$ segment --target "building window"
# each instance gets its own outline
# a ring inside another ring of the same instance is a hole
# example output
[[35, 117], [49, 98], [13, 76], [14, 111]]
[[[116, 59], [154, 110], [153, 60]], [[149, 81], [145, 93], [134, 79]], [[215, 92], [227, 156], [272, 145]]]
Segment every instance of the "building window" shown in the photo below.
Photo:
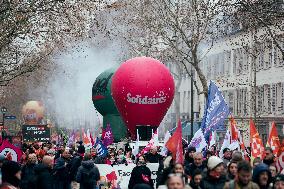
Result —
[[271, 111], [273, 114], [276, 110], [276, 106], [277, 98], [276, 93], [277, 95], [277, 85], [275, 84], [271, 84]]

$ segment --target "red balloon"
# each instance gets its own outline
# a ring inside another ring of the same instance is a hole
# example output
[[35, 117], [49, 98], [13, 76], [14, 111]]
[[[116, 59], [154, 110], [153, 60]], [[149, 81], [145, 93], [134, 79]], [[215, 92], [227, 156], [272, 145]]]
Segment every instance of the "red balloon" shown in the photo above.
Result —
[[157, 60], [149, 57], [138, 57], [129, 60], [123, 63], [114, 74], [111, 89], [113, 98], [117, 108], [132, 136], [132, 138], [136, 134], [135, 130], [137, 125], [146, 125], [154, 127], [158, 127], [160, 123], [165, 115], [173, 100], [175, 87], [173, 78], [167, 67]]

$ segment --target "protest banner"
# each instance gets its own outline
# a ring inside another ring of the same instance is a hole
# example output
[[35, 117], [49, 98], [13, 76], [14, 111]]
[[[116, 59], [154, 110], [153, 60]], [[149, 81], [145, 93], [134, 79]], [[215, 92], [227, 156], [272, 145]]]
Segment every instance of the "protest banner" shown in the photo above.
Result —
[[[101, 180], [101, 183], [105, 182], [112, 183], [113, 186], [114, 184], [114, 188], [128, 189], [128, 184], [130, 179], [132, 170], [136, 165], [137, 164], [132, 164], [124, 165], [126, 164], [117, 165], [113, 165], [113, 166], [105, 164], [96, 164], [97, 168], [98, 167], [101, 177], [100, 182]], [[151, 177], [153, 180], [155, 186], [156, 183], [157, 173], [159, 165], [158, 163], [148, 163], [147, 166], [151, 171], [152, 175]]]

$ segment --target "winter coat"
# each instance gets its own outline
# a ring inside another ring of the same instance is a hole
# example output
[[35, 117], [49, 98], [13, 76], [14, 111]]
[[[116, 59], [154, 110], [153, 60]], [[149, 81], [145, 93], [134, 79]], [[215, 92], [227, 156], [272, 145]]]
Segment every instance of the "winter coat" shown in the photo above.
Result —
[[193, 163], [192, 164], [185, 166], [185, 174], [191, 177], [192, 177], [193, 173], [196, 169], [198, 169], [202, 171], [205, 171], [206, 169], [206, 168], [205, 164], [202, 164], [202, 165], [198, 167]]
[[37, 175], [36, 188], [37, 189], [55, 189], [54, 185], [54, 181], [53, 177], [51, 173], [52, 170], [45, 165], [41, 163], [41, 164], [36, 165], [34, 170], [36, 175]]
[[72, 160], [71, 158], [70, 164], [69, 162], [70, 166], [69, 174], [71, 181], [75, 181], [77, 172], [79, 167], [81, 166], [82, 158], [81, 156], [75, 156], [75, 158], [74, 156]]
[[71, 189], [71, 181], [69, 175], [69, 171], [67, 167], [66, 166], [65, 162], [62, 158], [58, 158], [54, 166], [54, 168], [52, 172], [52, 176], [53, 176], [54, 183], [57, 189]]
[[147, 161], [150, 163], [161, 163], [159, 162], [163, 161], [163, 157], [159, 154], [158, 153], [154, 154], [150, 153], [147, 153], [145, 156]]
[[29, 163], [24, 166], [23, 167], [21, 173], [22, 171], [21, 176], [21, 181], [20, 188], [23, 189], [32, 189], [36, 188], [36, 181], [35, 168], [36, 164], [31, 164]]
[[206, 175], [202, 180], [200, 186], [203, 189], [223, 189], [224, 186], [226, 182], [226, 177], [223, 175], [222, 175], [217, 179], [212, 178], [212, 177], [207, 174]]
[[248, 185], [244, 186], [238, 185], [235, 180], [232, 180], [228, 182], [227, 181], [224, 187], [224, 189], [259, 189], [258, 185], [255, 183], [251, 181], [250, 181]]
[[76, 180], [79, 184], [80, 182], [80, 189], [95, 189], [97, 185], [97, 180], [98, 182], [100, 178], [100, 174], [98, 168], [95, 166], [93, 161], [91, 160], [87, 160], [89, 161], [82, 161], [82, 165], [79, 168], [76, 176]]
[[140, 165], [142, 166], [137, 166], [132, 170], [130, 179], [128, 187], [128, 189], [133, 189], [133, 187], [137, 184], [143, 183], [146, 184], [150, 185], [153, 189], [154, 187], [153, 180], [151, 178], [151, 172], [149, 168], [144, 165]]

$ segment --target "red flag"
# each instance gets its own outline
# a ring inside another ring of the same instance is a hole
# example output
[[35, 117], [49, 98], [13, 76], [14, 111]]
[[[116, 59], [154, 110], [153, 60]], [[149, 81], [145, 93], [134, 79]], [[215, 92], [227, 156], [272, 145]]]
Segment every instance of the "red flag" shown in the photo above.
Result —
[[256, 129], [255, 126], [254, 122], [253, 122], [251, 118], [250, 123], [250, 135], [251, 151], [251, 156], [254, 158], [258, 157], [263, 158], [264, 152], [263, 154], [264, 150], [264, 147], [262, 141], [262, 140], [259, 135], [259, 134]]
[[93, 147], [95, 143], [92, 136], [91, 131], [90, 133], [90, 137], [92, 145]]
[[279, 150], [277, 155], [278, 157], [276, 161], [276, 163], [277, 171], [280, 172], [284, 169], [284, 140], [282, 140], [281, 146]]
[[271, 147], [273, 151], [273, 152], [275, 155], [279, 153], [278, 152], [280, 148], [280, 143], [277, 130], [275, 123], [274, 121], [272, 124], [272, 126], [270, 132], [269, 137], [267, 141], [267, 146]]
[[166, 146], [167, 149], [172, 152], [173, 160], [175, 160], [176, 163], [183, 163], [183, 157], [182, 140], [182, 132], [181, 121], [179, 120], [177, 128], [174, 134], [170, 137], [165, 146]]
[[236, 125], [236, 122], [232, 116], [231, 116], [230, 120], [231, 126], [231, 137], [232, 141], [238, 141], [239, 137], [239, 133], [238, 129]]

